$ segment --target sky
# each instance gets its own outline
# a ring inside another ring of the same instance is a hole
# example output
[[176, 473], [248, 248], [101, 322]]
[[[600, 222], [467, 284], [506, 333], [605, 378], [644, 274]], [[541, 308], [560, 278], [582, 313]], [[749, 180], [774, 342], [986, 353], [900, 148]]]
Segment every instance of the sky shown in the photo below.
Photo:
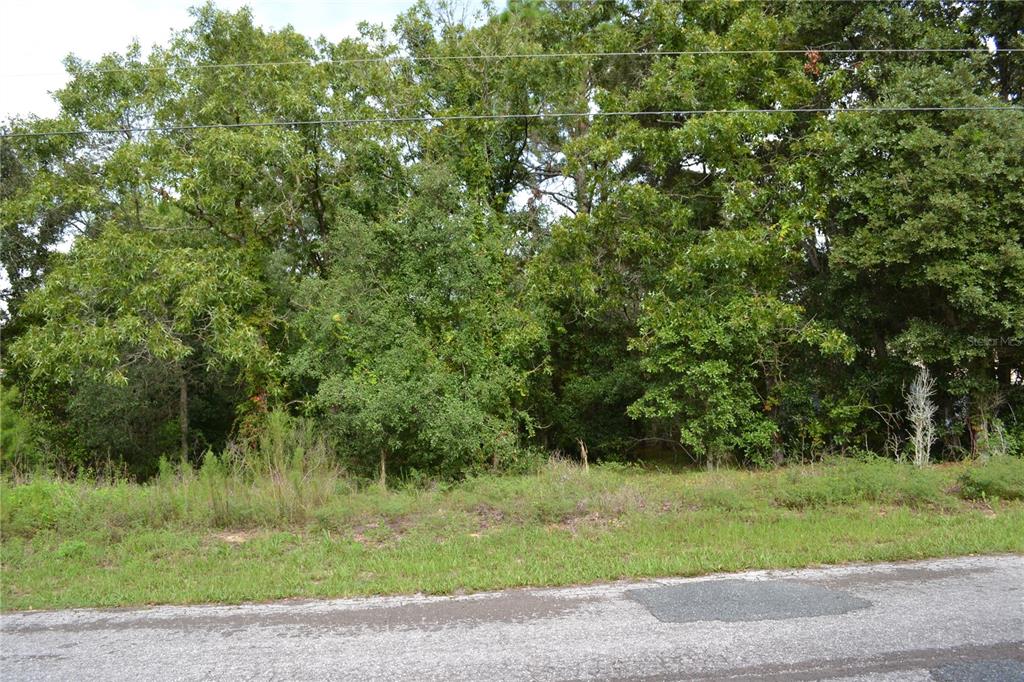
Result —
[[[144, 48], [167, 42], [172, 32], [187, 27], [191, 22], [187, 9], [203, 0], [0, 0], [0, 120], [16, 115], [54, 116], [58, 108], [48, 93], [65, 84], [62, 60], [70, 53], [87, 60], [94, 60], [109, 52], [121, 52], [136, 38]], [[414, 0], [218, 0], [214, 3], [221, 8], [234, 10], [246, 5], [252, 8], [256, 22], [268, 28], [278, 28], [288, 24], [310, 37], [323, 35], [332, 40], [356, 35], [359, 22], [382, 23], [389, 28], [397, 15], [413, 4]]]

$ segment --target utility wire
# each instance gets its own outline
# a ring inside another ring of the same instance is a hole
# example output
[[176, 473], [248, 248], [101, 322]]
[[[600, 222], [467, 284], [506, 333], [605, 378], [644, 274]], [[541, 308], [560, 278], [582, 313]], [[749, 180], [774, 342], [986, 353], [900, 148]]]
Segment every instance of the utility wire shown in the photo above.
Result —
[[799, 108], [718, 109], [574, 112], [442, 115], [436, 116], [404, 116], [338, 119], [274, 121], [141, 127], [13, 133], [0, 135], [1, 139], [32, 138], [97, 134], [149, 133], [154, 132], [165, 133], [195, 131], [215, 129], [234, 129], [328, 125], [351, 126], [384, 123], [421, 123], [502, 120], [540, 120], [566, 118], [597, 118], [637, 116], [689, 116], [713, 114], [737, 115], [795, 113], [898, 113], [996, 111], [1024, 111], [1024, 107], [1007, 105], [1000, 106], [983, 105], [977, 106], [874, 107], [851, 108], [847, 109], [832, 107]]
[[[209, 70], [243, 68], [264, 68], [294, 66], [312, 67], [379, 63], [422, 62], [432, 63], [447, 62], [496, 61], [518, 59], [558, 59], [581, 58], [624, 57], [630, 56], [647, 57], [776, 55], [839, 54], [975, 54], [991, 56], [1024, 52], [1024, 48], [870, 48], [819, 48], [810, 47], [786, 49], [717, 49], [662, 51], [614, 51], [568, 52], [417, 56], [413, 55], [399, 55], [384, 57], [362, 57], [315, 61], [302, 60], [146, 66], [87, 68], [80, 70], [82, 75], [97, 74], [143, 72]], [[0, 78], [33, 77], [68, 74], [64, 72], [27, 72], [0, 74]]]

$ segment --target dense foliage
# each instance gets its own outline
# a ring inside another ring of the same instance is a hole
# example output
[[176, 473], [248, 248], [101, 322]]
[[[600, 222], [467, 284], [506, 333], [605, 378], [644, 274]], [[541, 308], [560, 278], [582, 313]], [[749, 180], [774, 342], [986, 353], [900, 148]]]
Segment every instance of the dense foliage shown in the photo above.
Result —
[[[270, 415], [288, 412], [322, 433], [345, 466], [362, 474], [458, 478], [483, 469], [519, 469], [544, 450], [616, 460], [672, 453], [711, 465], [724, 461], [761, 465], [866, 449], [899, 457], [905, 446], [904, 388], [924, 365], [937, 380], [939, 457], [985, 456], [1024, 447], [1024, 111], [1020, 109], [1024, 54], [983, 49], [1024, 49], [1024, 4], [959, 0], [864, 2], [688, 0], [514, 0], [469, 19], [446, 4], [415, 4], [390, 29], [365, 25], [360, 37], [334, 42], [256, 26], [249, 11], [194, 10], [194, 24], [147, 54], [137, 45], [89, 64], [70, 56], [57, 118], [8, 120], [0, 151], [0, 253], [7, 278], [3, 295], [3, 465], [78, 469], [111, 464], [152, 476], [161, 457], [201, 458], [257, 439]], [[609, 117], [558, 113], [659, 112]]]

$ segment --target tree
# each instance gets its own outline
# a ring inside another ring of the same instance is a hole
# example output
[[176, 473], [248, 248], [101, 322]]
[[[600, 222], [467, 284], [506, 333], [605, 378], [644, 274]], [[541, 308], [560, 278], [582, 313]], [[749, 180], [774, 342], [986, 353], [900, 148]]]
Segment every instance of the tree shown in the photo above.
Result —
[[786, 242], [756, 226], [743, 230], [714, 231], [684, 252], [671, 270], [666, 287], [645, 301], [640, 334], [634, 345], [643, 352], [642, 365], [651, 378], [644, 396], [630, 408], [632, 414], [671, 421], [681, 443], [696, 452], [711, 468], [729, 453], [739, 453], [758, 464], [783, 461], [780, 407], [791, 372], [791, 357], [805, 345], [825, 355], [852, 355], [852, 349], [842, 332], [808, 318], [801, 306], [784, 297], [791, 258], [786, 252]]
[[[806, 196], [821, 208], [828, 288], [821, 292], [839, 323], [869, 355], [865, 360], [892, 395], [920, 361], [936, 371], [944, 420], [950, 427], [951, 444], [965, 431], [973, 452], [985, 440], [997, 407], [1018, 391], [1014, 373], [1024, 362], [1018, 340], [1024, 336], [1024, 227], [1019, 220], [1024, 203], [1024, 116], [1018, 111], [990, 111], [841, 116], [835, 125], [819, 134], [819, 167], [826, 179], [823, 193]], [[897, 71], [881, 89], [878, 102], [886, 107], [923, 106], [937, 101], [960, 106], [998, 106], [998, 99], [973, 92], [986, 86], [971, 78], [971, 64], [963, 63], [949, 69], [935, 65], [908, 66]]]
[[[5, 137], [0, 143], [0, 259], [8, 285], [0, 294], [5, 305], [4, 333], [10, 340], [17, 335], [17, 327], [11, 325], [25, 296], [40, 286], [48, 270], [52, 254], [76, 236], [95, 233], [98, 221], [110, 216], [110, 203], [96, 183], [96, 167], [83, 152], [83, 141], [75, 136], [58, 135], [53, 137]], [[36, 133], [66, 129], [71, 123], [65, 120], [30, 122], [12, 121], [2, 132], [15, 134]]]
[[[0, 254], [7, 274], [4, 377], [73, 467], [107, 456], [145, 476], [161, 452], [224, 447], [229, 438], [253, 435], [238, 418], [262, 408], [305, 410], [358, 471], [455, 477], [525, 461], [525, 445], [612, 459], [684, 451], [703, 461], [773, 462], [856, 448], [878, 449], [907, 435], [878, 417], [899, 412], [905, 386], [922, 363], [934, 374], [943, 452], [984, 451], [991, 431], [1014, 436], [1022, 394], [1022, 131], [1019, 69], [1020, 10], [981, 2], [861, 3], [516, 0], [465, 18], [445, 2], [415, 4], [390, 31], [375, 25], [337, 43], [257, 26], [249, 10], [223, 12], [208, 4], [192, 10], [193, 24], [144, 56], [138, 44], [90, 63], [68, 57], [69, 83], [55, 94], [62, 111], [52, 120], [10, 121], [5, 131], [60, 135], [4, 137], [0, 145]], [[914, 108], [997, 107], [991, 111], [899, 111]], [[585, 112], [660, 112], [590, 117]]]
[[28, 367], [32, 379], [70, 385], [89, 380], [125, 386], [134, 366], [155, 365], [174, 378], [176, 400], [181, 458], [189, 455], [189, 386], [192, 373], [230, 367], [249, 390], [257, 393], [271, 388], [276, 363], [263, 338], [270, 323], [261, 309], [263, 297], [258, 282], [246, 273], [245, 263], [228, 250], [177, 244], [155, 233], [122, 231], [112, 225], [97, 239], [80, 239], [48, 276], [45, 285], [25, 299], [26, 312], [41, 320], [14, 343], [11, 353], [15, 361]]
[[[670, 442], [714, 459], [737, 444], [721, 435], [751, 429], [751, 441], [766, 441], [768, 431], [749, 418], [754, 403], [772, 404], [767, 395], [782, 390], [783, 353], [759, 358], [764, 367], [750, 374], [751, 353], [725, 347], [704, 362], [699, 354], [671, 359], [673, 345], [693, 342], [704, 324], [730, 324], [716, 318], [728, 306], [772, 309], [766, 315], [781, 315], [780, 307], [794, 313], [778, 324], [801, 328], [799, 306], [792, 301], [798, 263], [785, 248], [762, 250], [761, 240], [775, 241], [780, 204], [764, 187], [774, 187], [790, 153], [790, 135], [806, 126], [804, 118], [769, 114], [734, 116], [668, 114], [599, 120], [565, 146], [579, 192], [587, 198], [588, 211], [557, 224], [531, 272], [551, 314], [553, 378], [546, 396], [559, 444], [591, 433], [599, 438], [595, 453], [628, 453], [644, 442]], [[636, 56], [604, 59], [592, 65], [596, 86], [590, 98], [603, 110], [622, 111], [769, 108], [778, 103], [795, 107], [814, 94], [800, 58], [789, 55], [738, 55], [728, 54], [659, 58]], [[657, 44], [659, 51], [686, 51], [708, 46], [727, 51], [762, 48], [785, 40], [787, 23], [752, 3], [724, 8], [674, 3], [639, 3], [593, 32], [609, 50], [627, 51]], [[732, 264], [764, 288], [734, 281], [728, 269]], [[680, 390], [696, 401], [688, 409], [670, 397]], [[770, 332], [762, 331], [745, 340], [744, 349], [754, 348]], [[748, 392], [742, 397], [726, 394], [741, 386]], [[719, 397], [701, 400], [702, 390]], [[720, 271], [709, 263], [722, 260]]]
[[307, 311], [299, 322], [305, 341], [291, 364], [295, 378], [310, 385], [309, 409], [330, 429], [353, 465], [365, 472], [376, 471], [422, 472], [458, 477], [483, 467], [510, 464], [521, 432], [530, 425], [522, 405], [526, 376], [522, 365], [541, 335], [529, 313], [520, 308], [508, 287], [514, 264], [507, 254], [500, 219], [481, 199], [457, 191], [458, 183], [443, 169], [424, 167], [414, 169], [407, 199], [388, 217], [372, 223], [352, 213], [336, 228], [331, 245], [328, 277], [307, 280], [302, 300]]

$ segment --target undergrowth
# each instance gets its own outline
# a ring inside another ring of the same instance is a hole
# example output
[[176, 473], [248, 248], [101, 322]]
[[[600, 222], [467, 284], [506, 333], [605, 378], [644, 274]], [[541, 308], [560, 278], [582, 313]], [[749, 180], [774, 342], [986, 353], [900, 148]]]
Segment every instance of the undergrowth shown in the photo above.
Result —
[[44, 529], [69, 534], [106, 528], [321, 529], [343, 531], [359, 524], [454, 513], [482, 519], [487, 523], [556, 524], [582, 518], [608, 519], [634, 513], [680, 513], [697, 510], [737, 512], [771, 509], [800, 510], [871, 504], [940, 510], [955, 508], [963, 499], [1024, 499], [1024, 459], [1006, 457], [970, 467], [946, 466], [920, 469], [883, 460], [788, 468], [769, 472], [736, 471], [663, 473], [618, 465], [593, 466], [587, 471], [565, 461], [554, 461], [532, 475], [474, 477], [457, 484], [412, 486], [383, 490], [371, 482], [351, 479], [326, 456], [326, 450], [277, 442], [261, 443], [258, 457], [206, 456], [200, 469], [163, 462], [158, 477], [142, 485], [122, 480], [64, 480], [40, 475], [23, 484], [0, 483], [0, 523], [6, 536], [30, 537]]

